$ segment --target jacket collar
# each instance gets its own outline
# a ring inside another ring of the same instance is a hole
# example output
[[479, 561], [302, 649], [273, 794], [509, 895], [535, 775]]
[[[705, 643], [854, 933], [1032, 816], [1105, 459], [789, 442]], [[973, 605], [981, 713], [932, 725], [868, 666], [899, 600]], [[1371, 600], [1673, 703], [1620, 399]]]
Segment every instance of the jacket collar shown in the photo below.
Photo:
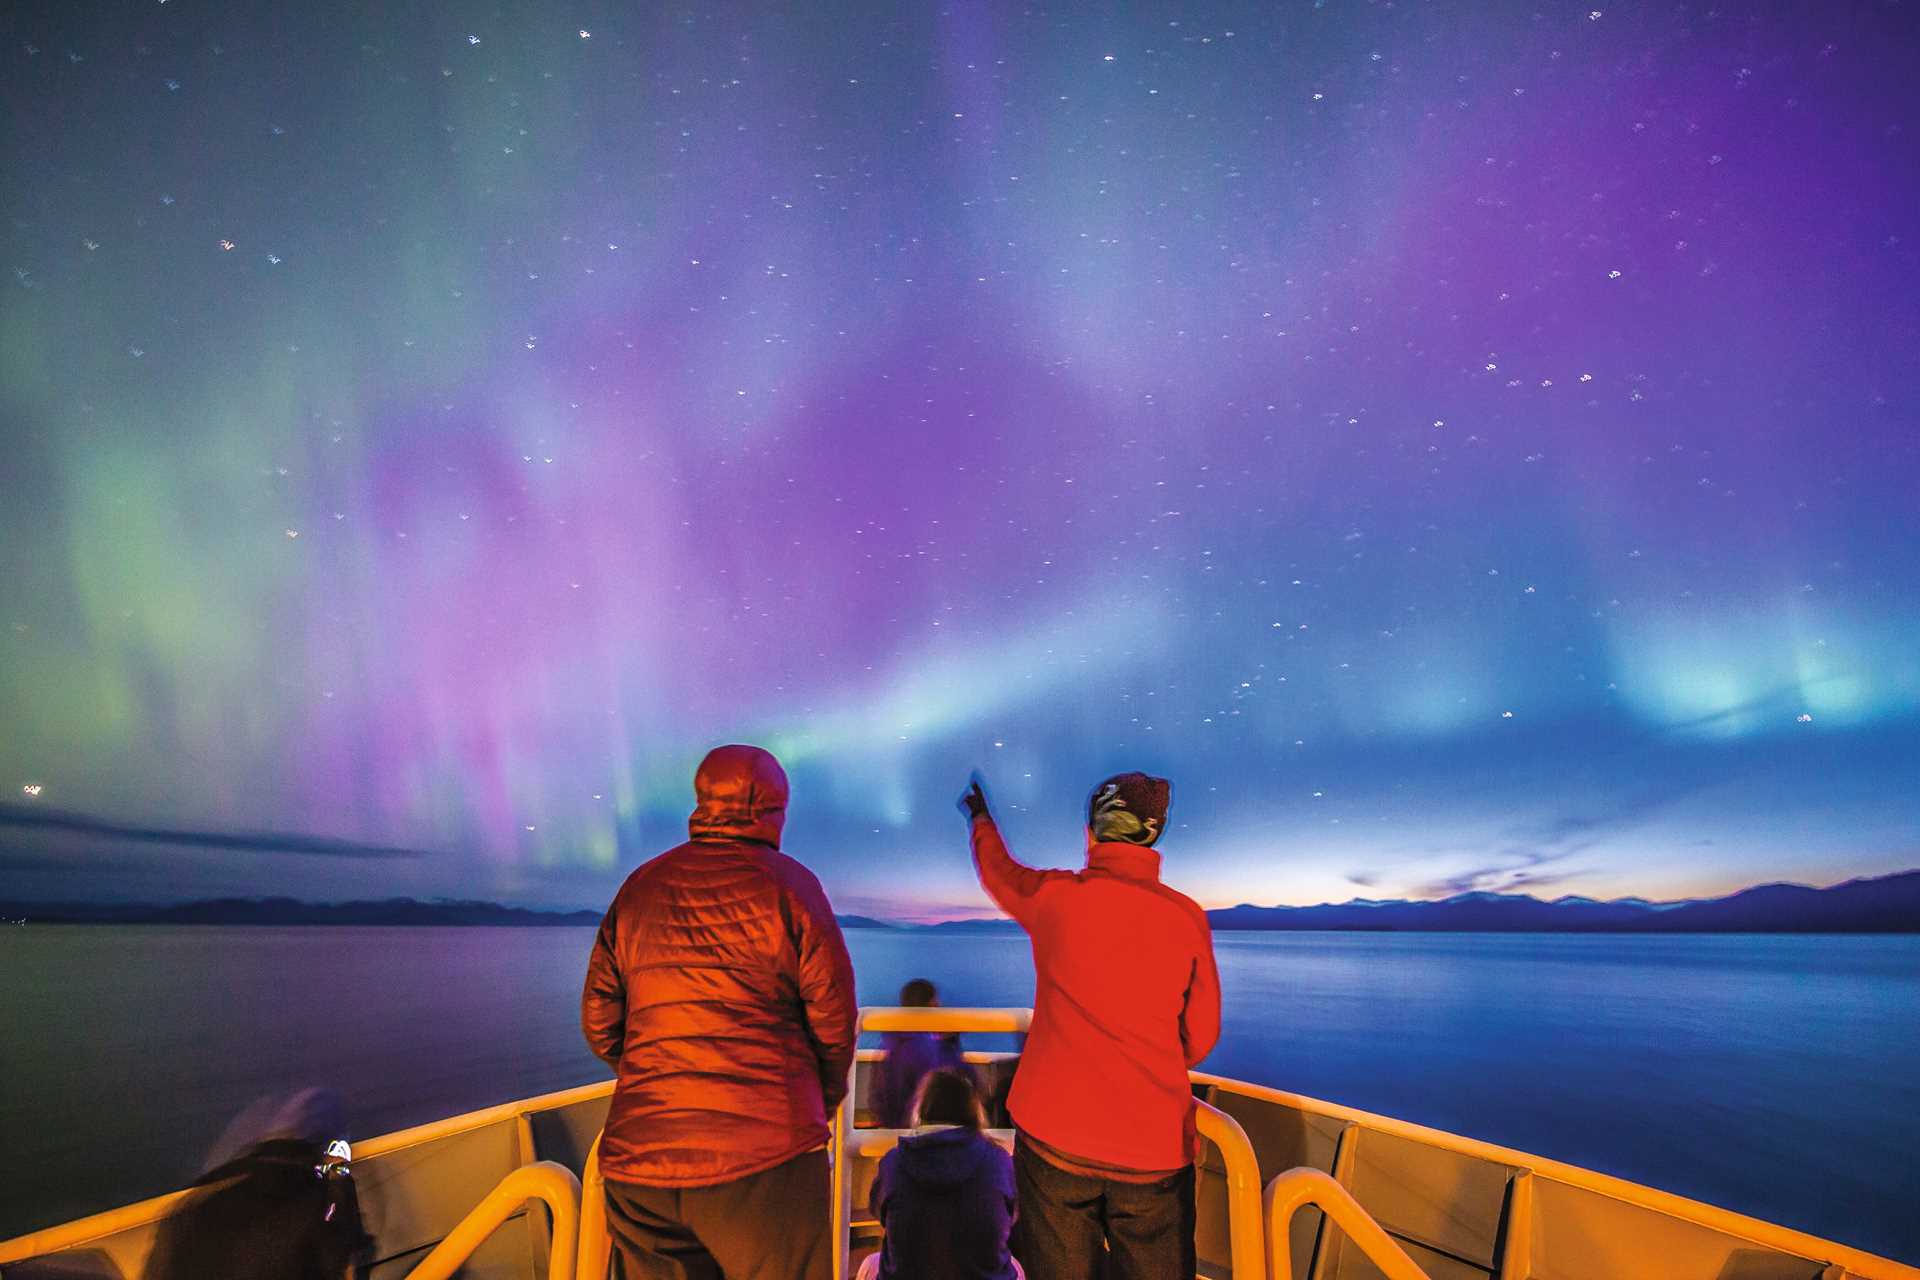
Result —
[[1160, 855], [1152, 848], [1121, 841], [1096, 842], [1088, 852], [1086, 870], [1100, 872], [1131, 880], [1158, 882], [1161, 862]]

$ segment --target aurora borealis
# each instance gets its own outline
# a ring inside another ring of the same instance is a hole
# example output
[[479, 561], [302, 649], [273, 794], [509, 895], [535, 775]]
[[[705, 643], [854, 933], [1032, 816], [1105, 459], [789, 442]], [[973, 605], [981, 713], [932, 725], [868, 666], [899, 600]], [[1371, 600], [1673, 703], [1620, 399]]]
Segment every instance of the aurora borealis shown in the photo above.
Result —
[[1477, 888], [1669, 898], [1784, 877], [1819, 883], [1920, 865], [1920, 155], [1910, 6], [1374, 4], [1060, 6], [254, 6], [158, 1], [9, 7], [1, 16], [6, 266], [0, 328], [0, 763], [8, 803], [188, 832], [284, 832], [308, 843], [123, 842], [0, 825], [0, 899], [439, 895], [598, 906], [636, 861], [683, 837], [693, 763], [715, 742], [758, 741], [782, 756], [795, 785], [787, 841], [848, 911], [930, 918], [981, 910], [952, 798], [980, 766], [1022, 857], [1073, 862], [1086, 787], [1115, 768], [1148, 768], [1175, 780], [1167, 878], [1209, 904], [1438, 895]]

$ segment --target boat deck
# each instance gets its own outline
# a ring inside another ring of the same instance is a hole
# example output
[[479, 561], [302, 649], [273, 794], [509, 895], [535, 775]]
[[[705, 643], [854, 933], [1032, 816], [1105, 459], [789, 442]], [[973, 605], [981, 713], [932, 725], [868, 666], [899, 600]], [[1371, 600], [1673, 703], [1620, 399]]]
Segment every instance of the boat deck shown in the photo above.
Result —
[[[1669, 1280], [1920, 1280], [1917, 1268], [1634, 1183], [1409, 1123], [1202, 1072], [1192, 1075], [1209, 1143], [1199, 1166], [1197, 1243], [1201, 1276], [1242, 1280], [1606, 1280], [1653, 1277]], [[613, 1090], [610, 1080], [478, 1111], [357, 1143], [352, 1170], [376, 1249], [371, 1280], [454, 1274], [481, 1280], [596, 1280], [605, 1276], [593, 1148]], [[0, 1276], [7, 1280], [138, 1280], [158, 1222], [182, 1192], [0, 1243]], [[896, 1135], [854, 1124], [836, 1174], [836, 1224], [848, 1246], [843, 1269], [877, 1238], [878, 1226], [862, 1210], [878, 1158]], [[1024, 1027], [1025, 1010], [863, 1010], [863, 1028], [1001, 1031]], [[460, 1225], [511, 1173], [538, 1164], [557, 1210], [512, 1193], [494, 1200], [498, 1229]], [[862, 1110], [875, 1051], [862, 1050], [847, 1108], [835, 1122], [836, 1138]], [[1010, 1070], [1012, 1054], [969, 1054], [989, 1073]]]

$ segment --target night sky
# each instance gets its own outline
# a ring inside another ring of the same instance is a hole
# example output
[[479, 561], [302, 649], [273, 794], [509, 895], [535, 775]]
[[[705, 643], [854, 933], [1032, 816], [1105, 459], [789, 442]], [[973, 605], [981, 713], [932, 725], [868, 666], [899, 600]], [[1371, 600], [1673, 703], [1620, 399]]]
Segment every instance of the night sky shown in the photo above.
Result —
[[720, 741], [766, 744], [793, 776], [787, 848], [817, 869], [842, 910], [929, 919], [981, 910], [953, 800], [977, 765], [1022, 857], [1077, 865], [1085, 792], [1104, 773], [1142, 767], [1175, 781], [1166, 878], [1209, 904], [1442, 895], [1474, 888], [1673, 898], [1781, 877], [1819, 883], [1920, 865], [1920, 106], [1911, 5], [1312, 3], [1118, 6], [252, 5], [150, 1], [8, 7], [0, 16], [0, 235], [0, 899], [150, 900], [227, 894], [474, 896], [535, 905], [600, 905], [637, 861], [683, 838], [693, 763]]

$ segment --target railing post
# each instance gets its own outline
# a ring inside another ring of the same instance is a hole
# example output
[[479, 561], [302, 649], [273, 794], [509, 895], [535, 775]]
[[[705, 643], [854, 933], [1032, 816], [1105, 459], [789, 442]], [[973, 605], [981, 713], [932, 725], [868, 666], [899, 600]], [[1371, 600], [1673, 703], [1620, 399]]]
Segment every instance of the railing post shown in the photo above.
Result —
[[599, 1161], [601, 1137], [597, 1134], [587, 1157], [581, 1189], [581, 1205], [578, 1226], [578, 1245], [576, 1253], [576, 1280], [606, 1280], [610, 1255], [610, 1240], [606, 1227], [606, 1211], [605, 1188]]
[[[858, 1063], [857, 1055], [849, 1067], [846, 1092], [830, 1123], [829, 1149], [831, 1186], [830, 1225], [834, 1280], [849, 1280], [851, 1201], [852, 1196], [851, 1139], [855, 1116], [855, 1091]], [[859, 1019], [864, 1020], [865, 1011], [861, 1010]], [[856, 1023], [856, 1043], [860, 1024]]]
[[578, 1224], [580, 1184], [569, 1169], [547, 1160], [521, 1166], [507, 1175], [409, 1274], [409, 1280], [448, 1280], [489, 1236], [528, 1201], [544, 1202], [555, 1223], [548, 1269], [549, 1276], [567, 1276], [573, 1271]]
[[1231, 1270], [1234, 1280], [1266, 1280], [1261, 1191], [1257, 1159], [1242, 1126], [1227, 1113], [1205, 1101], [1196, 1099], [1196, 1129], [1220, 1150], [1225, 1165]]
[[1355, 1244], [1387, 1280], [1432, 1280], [1339, 1182], [1321, 1170], [1300, 1166], [1278, 1175], [1268, 1183], [1264, 1194], [1269, 1280], [1293, 1280], [1289, 1227], [1295, 1212], [1312, 1203]]

